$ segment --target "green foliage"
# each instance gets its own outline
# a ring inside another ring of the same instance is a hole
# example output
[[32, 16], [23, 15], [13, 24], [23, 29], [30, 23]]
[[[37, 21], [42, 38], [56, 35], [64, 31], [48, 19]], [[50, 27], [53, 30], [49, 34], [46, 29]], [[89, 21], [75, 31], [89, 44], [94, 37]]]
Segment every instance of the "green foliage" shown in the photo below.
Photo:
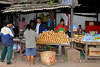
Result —
[[55, 0], [49, 0], [51, 1], [47, 3], [50, 4], [50, 5], [54, 3]]

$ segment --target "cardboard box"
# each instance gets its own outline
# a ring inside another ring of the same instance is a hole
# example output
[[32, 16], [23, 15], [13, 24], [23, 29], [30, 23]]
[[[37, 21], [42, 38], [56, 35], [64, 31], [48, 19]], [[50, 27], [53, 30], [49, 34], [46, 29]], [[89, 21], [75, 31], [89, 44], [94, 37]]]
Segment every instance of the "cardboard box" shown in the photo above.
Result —
[[89, 56], [100, 56], [100, 48], [89, 47]]

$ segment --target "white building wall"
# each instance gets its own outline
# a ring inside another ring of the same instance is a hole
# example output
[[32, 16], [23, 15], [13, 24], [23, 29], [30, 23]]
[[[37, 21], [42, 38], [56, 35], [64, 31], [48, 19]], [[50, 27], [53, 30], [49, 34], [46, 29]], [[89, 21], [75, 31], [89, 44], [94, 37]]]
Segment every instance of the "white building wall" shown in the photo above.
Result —
[[[78, 25], [82, 25], [83, 29], [85, 29], [85, 21], [96, 21], [96, 18], [90, 17], [86, 17], [82, 16], [74, 15], [73, 19], [73, 23], [75, 26], [76, 24], [78, 28]], [[63, 16], [64, 22], [65, 20], [65, 25], [67, 25], [68, 20], [68, 16], [67, 18], [66, 13], [58, 13], [56, 14], [56, 18], [57, 26], [60, 22], [60, 20]], [[35, 17], [36, 19], [36, 13], [32, 13], [30, 14], [21, 14], [20, 17], [20, 21], [24, 16], [26, 20], [25, 20], [28, 25], [29, 21], [34, 19]], [[77, 14], [90, 15], [97, 15], [94, 13], [77, 13]], [[44, 15], [46, 16], [48, 13], [43, 12]], [[42, 13], [37, 13], [37, 17], [40, 17], [38, 16]], [[98, 18], [99, 20], [100, 22], [100, 13]], [[70, 16], [70, 15], [69, 14], [69, 16]]]
[[32, 21], [35, 17], [36, 19], [36, 13], [33, 13], [29, 14], [21, 14], [20, 17], [21, 22], [23, 17], [25, 18], [25, 21], [28, 25], [31, 19]]
[[73, 22], [74, 25], [77, 25], [78, 28], [78, 25], [82, 25], [82, 28], [85, 29], [85, 21], [96, 21], [96, 18], [91, 17], [87, 17], [74, 15]]
[[98, 21], [100, 21], [100, 12], [98, 15]]
[[[25, 17], [25, 21], [27, 24], [31, 21], [29, 20], [34, 20], [35, 17], [36, 19], [36, 13], [31, 13], [29, 14], [22, 14], [20, 15], [20, 19], [21, 21], [23, 17]], [[48, 13], [43, 12], [43, 13], [45, 17]], [[39, 17], [41, 13], [37, 13], [37, 17]]]
[[65, 14], [67, 13], [58, 13], [56, 14], [56, 18], [57, 26], [60, 22], [61, 18], [65, 19], [64, 20], [65, 25], [67, 25], [68, 19], [67, 15]]
[[[82, 25], [82, 28], [85, 29], [85, 21], [96, 21], [96, 18], [91, 17], [87, 17], [74, 15], [73, 20], [73, 24], [77, 26], [78, 28], [78, 25]], [[66, 26], [68, 21], [67, 20], [68, 18], [65, 13], [57, 13], [57, 17], [56, 20], [58, 25], [60, 22], [61, 17], [64, 17], [65, 22]], [[90, 15], [97, 15], [94, 13], [77, 13], [77, 14]], [[100, 16], [100, 15], [99, 14], [99, 16]], [[99, 19], [100, 21], [100, 18]]]

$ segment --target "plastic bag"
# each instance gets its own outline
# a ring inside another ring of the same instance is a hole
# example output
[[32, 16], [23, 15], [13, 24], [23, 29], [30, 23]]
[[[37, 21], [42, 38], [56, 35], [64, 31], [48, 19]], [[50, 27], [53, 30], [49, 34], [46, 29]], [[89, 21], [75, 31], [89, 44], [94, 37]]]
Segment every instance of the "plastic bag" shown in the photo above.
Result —
[[13, 46], [13, 50], [17, 50], [18, 48], [18, 47], [15, 43]]
[[17, 50], [18, 52], [21, 51], [21, 44], [18, 44], [18, 49]]

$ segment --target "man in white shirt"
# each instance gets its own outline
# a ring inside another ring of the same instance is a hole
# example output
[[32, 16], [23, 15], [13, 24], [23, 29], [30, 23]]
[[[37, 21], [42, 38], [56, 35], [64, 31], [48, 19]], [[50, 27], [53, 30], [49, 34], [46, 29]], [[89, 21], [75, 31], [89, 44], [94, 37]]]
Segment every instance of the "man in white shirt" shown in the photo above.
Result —
[[36, 29], [36, 33], [39, 34], [39, 29], [40, 23], [37, 23]]
[[[37, 34], [40, 35], [38, 34], [43, 33], [41, 32], [45, 30], [45, 28], [44, 24], [41, 23], [41, 18], [39, 16], [37, 19], [37, 23], [34, 28]], [[37, 49], [39, 49], [39, 45], [37, 45]], [[42, 44], [42, 50], [44, 46]]]
[[37, 23], [34, 28], [37, 34], [43, 33], [41, 32], [45, 30], [45, 27], [43, 23], [42, 25], [41, 18], [39, 16], [37, 19]]

